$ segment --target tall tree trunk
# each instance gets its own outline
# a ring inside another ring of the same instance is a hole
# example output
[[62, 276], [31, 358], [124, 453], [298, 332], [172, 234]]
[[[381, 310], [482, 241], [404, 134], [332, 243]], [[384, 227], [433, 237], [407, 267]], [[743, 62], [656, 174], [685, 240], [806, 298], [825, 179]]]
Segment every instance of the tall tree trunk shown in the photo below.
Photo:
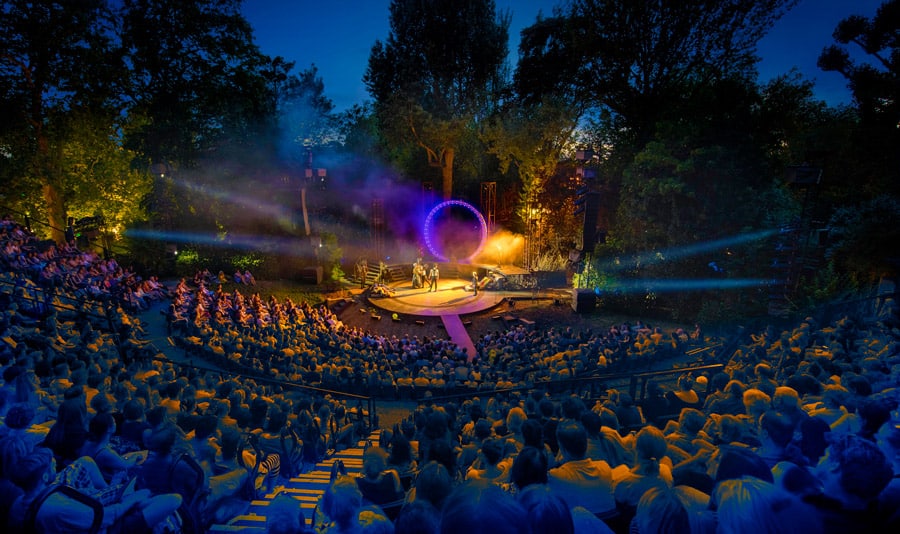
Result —
[[442, 189], [443, 199], [446, 201], [452, 199], [453, 179], [453, 163], [455, 154], [455, 150], [452, 148], [446, 148], [443, 152], [440, 166], [442, 175]]
[[56, 243], [61, 244], [65, 243], [66, 211], [63, 199], [58, 188], [45, 177], [42, 181], [42, 193], [46, 209], [51, 232], [51, 237]]

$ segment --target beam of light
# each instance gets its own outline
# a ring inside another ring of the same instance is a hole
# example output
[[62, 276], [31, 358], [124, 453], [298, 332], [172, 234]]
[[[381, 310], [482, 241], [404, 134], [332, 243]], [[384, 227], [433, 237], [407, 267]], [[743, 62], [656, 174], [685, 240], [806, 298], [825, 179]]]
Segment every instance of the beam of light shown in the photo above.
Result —
[[277, 220], [280, 226], [286, 228], [291, 226], [292, 215], [292, 211], [282, 205], [276, 204], [265, 203], [257, 199], [250, 198], [237, 194], [214, 188], [207, 185], [201, 185], [185, 180], [174, 180], [173, 183], [177, 186], [183, 189], [194, 193], [198, 193], [207, 197], [233, 204], [265, 216], [270, 219]]
[[181, 243], [200, 244], [214, 247], [250, 251], [274, 251], [284, 255], [303, 256], [313, 256], [313, 248], [308, 239], [288, 238], [264, 236], [229, 234], [227, 238], [223, 239], [214, 234], [204, 233], [174, 232], [167, 232], [152, 230], [134, 229], [126, 231], [125, 235], [130, 238], [152, 240], [173, 243]]
[[722, 290], [738, 289], [752, 287], [762, 287], [777, 284], [778, 280], [768, 279], [693, 279], [671, 280], [646, 280], [614, 281], [602, 288], [598, 287], [593, 288], [596, 294], [613, 293], [625, 294], [654, 292], [658, 293], [671, 292]]
[[736, 246], [767, 238], [778, 233], [778, 230], [762, 230], [754, 232], [703, 242], [673, 247], [662, 251], [641, 253], [623, 259], [603, 261], [599, 266], [600, 271], [611, 271], [625, 269], [635, 265], [646, 265], [665, 262]]

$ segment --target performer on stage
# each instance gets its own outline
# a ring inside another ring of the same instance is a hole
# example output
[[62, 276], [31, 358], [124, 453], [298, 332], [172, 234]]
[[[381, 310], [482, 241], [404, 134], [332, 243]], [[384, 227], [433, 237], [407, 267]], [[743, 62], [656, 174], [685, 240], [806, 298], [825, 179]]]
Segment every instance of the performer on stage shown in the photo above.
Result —
[[364, 289], [366, 283], [368, 268], [367, 260], [365, 258], [361, 258], [357, 263], [356, 268], [357, 272], [360, 282], [360, 289]]
[[422, 262], [420, 257], [413, 265], [412, 270], [412, 285], [413, 289], [421, 288], [424, 284], [425, 268]]
[[439, 278], [439, 271], [437, 263], [434, 263], [428, 275], [429, 287], [428, 291], [430, 292], [432, 291], [437, 292], [437, 285]]
[[477, 271], [472, 272], [472, 282], [474, 294], [473, 296], [477, 296], [478, 292], [479, 279], [478, 278]]

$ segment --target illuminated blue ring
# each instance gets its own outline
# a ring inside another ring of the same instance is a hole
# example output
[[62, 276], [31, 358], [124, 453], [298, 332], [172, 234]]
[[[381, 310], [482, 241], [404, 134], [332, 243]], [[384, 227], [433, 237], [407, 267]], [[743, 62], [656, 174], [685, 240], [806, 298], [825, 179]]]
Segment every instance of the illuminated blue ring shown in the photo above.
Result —
[[432, 233], [432, 225], [434, 217], [438, 212], [447, 207], [455, 205], [463, 207], [467, 209], [477, 217], [480, 225], [481, 235], [481, 239], [477, 249], [465, 260], [470, 261], [479, 254], [485, 245], [487, 238], [487, 227], [486, 222], [481, 213], [473, 206], [466, 202], [458, 200], [450, 200], [440, 203], [431, 210], [426, 218], [423, 231], [427, 248], [437, 258], [443, 261], [447, 261], [447, 258], [440, 253], [433, 244]]

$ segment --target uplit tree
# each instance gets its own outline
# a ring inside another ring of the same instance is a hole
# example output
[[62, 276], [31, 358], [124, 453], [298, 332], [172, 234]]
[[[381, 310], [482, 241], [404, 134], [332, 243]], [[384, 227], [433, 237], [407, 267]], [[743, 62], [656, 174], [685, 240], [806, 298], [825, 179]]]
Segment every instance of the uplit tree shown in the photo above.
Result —
[[[571, 151], [579, 114], [575, 107], [548, 96], [545, 100], [537, 104], [528, 106], [512, 101], [487, 121], [481, 131], [481, 138], [488, 152], [498, 159], [501, 174], [514, 169], [520, 183], [517, 213], [523, 224], [534, 223], [542, 226], [552, 223], [560, 229], [572, 230], [574, 221], [572, 203], [559, 202], [571, 196], [571, 183], [555, 183], [551, 180], [559, 175], [559, 163], [565, 153]], [[538, 205], [542, 206], [539, 214], [528, 213]], [[544, 242], [542, 246], [552, 246], [551, 242]]]
[[[88, 118], [92, 126], [101, 128], [114, 137], [116, 115], [113, 105], [122, 65], [110, 14], [104, 0], [89, 0], [77, 2], [29, 1], [12, 0], [3, 2], [0, 11], [0, 78], [3, 88], [0, 98], [0, 150], [5, 161], [3, 191], [21, 208], [32, 202], [35, 210], [48, 218], [53, 240], [63, 242], [69, 203], [77, 189], [71, 160], [73, 143], [81, 142], [71, 136], [83, 134], [75, 117]], [[93, 152], [77, 165], [102, 156]]]
[[496, 90], [501, 87], [508, 46], [509, 15], [497, 15], [494, 0], [481, 0], [462, 2], [455, 0], [392, 0], [390, 6], [391, 31], [385, 42], [377, 41], [372, 49], [364, 80], [374, 100], [380, 126], [387, 140], [394, 143], [413, 143], [425, 151], [429, 165], [441, 169], [443, 198], [448, 199], [452, 196], [454, 160], [458, 147], [466, 132], [487, 110]]

